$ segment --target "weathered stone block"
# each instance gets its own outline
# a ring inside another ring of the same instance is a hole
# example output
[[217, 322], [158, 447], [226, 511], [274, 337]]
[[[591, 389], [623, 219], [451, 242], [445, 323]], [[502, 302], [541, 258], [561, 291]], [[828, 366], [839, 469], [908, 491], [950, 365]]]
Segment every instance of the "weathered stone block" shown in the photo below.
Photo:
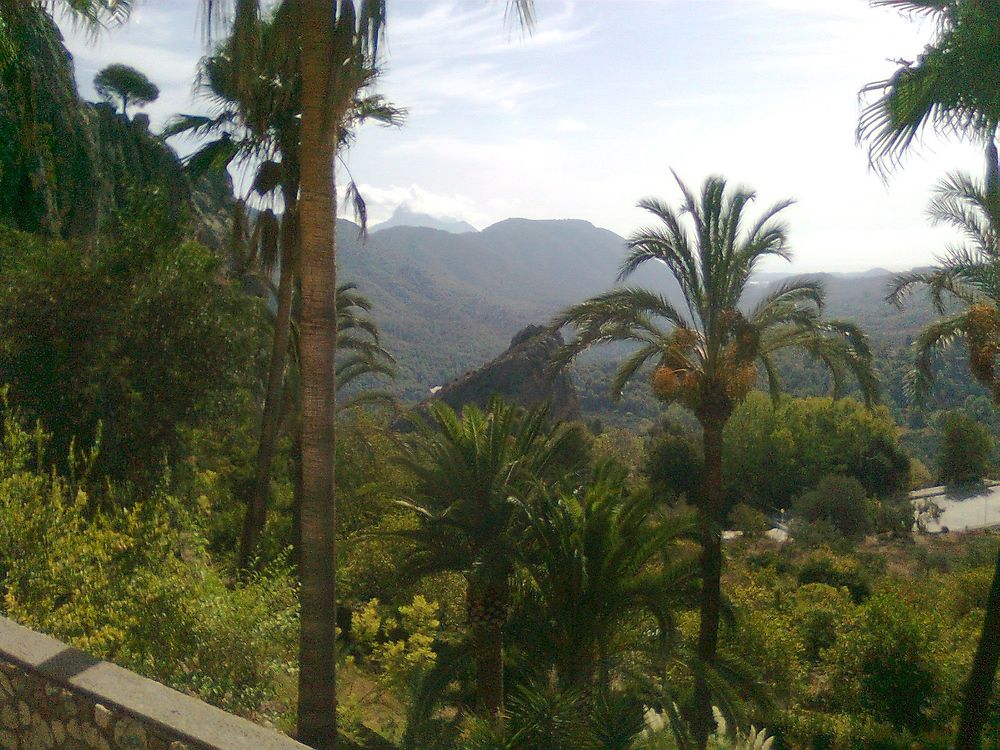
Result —
[[94, 722], [100, 729], [105, 730], [109, 729], [112, 717], [111, 711], [106, 707], [101, 704], [94, 704]]
[[117, 747], [121, 750], [144, 750], [147, 746], [147, 740], [145, 731], [140, 724], [130, 719], [119, 720], [114, 729], [114, 741]]

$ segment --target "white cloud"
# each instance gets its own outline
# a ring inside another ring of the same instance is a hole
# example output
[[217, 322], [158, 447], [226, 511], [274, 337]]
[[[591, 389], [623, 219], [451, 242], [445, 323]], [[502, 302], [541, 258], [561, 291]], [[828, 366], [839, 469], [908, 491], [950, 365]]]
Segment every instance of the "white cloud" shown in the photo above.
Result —
[[552, 128], [555, 132], [564, 134], [585, 132], [590, 129], [588, 125], [580, 119], [570, 116], [565, 116], [559, 118], [552, 123]]
[[491, 2], [462, 3], [453, 1], [427, 4], [415, 15], [394, 15], [400, 9], [407, 11], [414, 7], [402, 4], [390, 5], [388, 53], [384, 86], [391, 98], [411, 108], [414, 116], [434, 114], [454, 106], [475, 107], [512, 112], [527, 98], [553, 87], [539, 69], [524, 64], [525, 55], [540, 61], [557, 51], [565, 53], [591, 41], [593, 27], [576, 24], [572, 2], [565, 2], [557, 14], [544, 16], [534, 33], [528, 35], [505, 27], [502, 4]]
[[[369, 224], [375, 224], [388, 219], [396, 208], [405, 206], [414, 211], [442, 219], [455, 219], [465, 221], [481, 229], [496, 220], [495, 215], [491, 216], [482, 210], [471, 197], [457, 193], [447, 194], [435, 193], [416, 184], [406, 185], [393, 185], [382, 187], [369, 184], [361, 184], [359, 188], [368, 208]], [[353, 218], [348, 207], [343, 203], [343, 193], [341, 193], [340, 214], [346, 218]]]

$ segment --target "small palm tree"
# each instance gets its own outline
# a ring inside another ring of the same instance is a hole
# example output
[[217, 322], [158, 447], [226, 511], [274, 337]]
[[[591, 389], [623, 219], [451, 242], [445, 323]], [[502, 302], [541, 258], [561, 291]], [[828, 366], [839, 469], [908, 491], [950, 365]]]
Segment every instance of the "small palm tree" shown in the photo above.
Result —
[[503, 632], [510, 608], [510, 582], [518, 552], [515, 497], [525, 497], [538, 480], [550, 476], [563, 456], [564, 443], [570, 433], [562, 428], [548, 429], [544, 408], [524, 413], [494, 397], [485, 411], [468, 405], [460, 417], [448, 406], [439, 402], [430, 407], [430, 423], [421, 423], [402, 461], [416, 478], [416, 496], [401, 504], [417, 516], [418, 528], [398, 533], [414, 545], [407, 559], [406, 570], [412, 575], [423, 576], [445, 571], [459, 572], [466, 578], [468, 635], [476, 671], [476, 703], [482, 714], [496, 715], [503, 706]]
[[692, 560], [679, 551], [679, 543], [692, 529], [687, 520], [656, 518], [657, 505], [651, 495], [626, 491], [624, 470], [609, 464], [596, 469], [594, 478], [583, 490], [543, 490], [530, 499], [517, 501], [524, 517], [527, 572], [534, 587], [524, 608], [531, 613], [528, 626], [535, 629], [534, 638], [544, 640], [564, 689], [607, 693], [611, 688], [611, 668], [617, 656], [631, 649], [628, 637], [635, 629], [626, 625], [639, 619], [653, 624], [662, 641], [671, 641], [675, 632], [673, 615], [680, 608], [693, 605], [697, 600], [693, 586], [696, 576]]
[[[916, 287], [926, 287], [941, 318], [926, 327], [914, 342], [915, 364], [909, 382], [914, 398], [919, 401], [926, 396], [934, 380], [934, 364], [937, 353], [964, 337], [968, 349], [970, 369], [973, 375], [992, 395], [995, 404], [1000, 404], [1000, 374], [997, 370], [997, 358], [1000, 353], [1000, 185], [996, 180], [997, 170], [995, 162], [983, 183], [962, 174], [953, 174], [939, 184], [929, 210], [934, 222], [947, 224], [958, 230], [965, 241], [963, 246], [951, 249], [933, 270], [900, 275], [894, 280], [887, 299], [898, 307]], [[959, 750], [978, 749], [993, 690], [997, 666], [1000, 661], [1000, 557], [999, 553], [978, 648], [966, 684], [955, 748]]]
[[759, 365], [775, 398], [781, 386], [773, 355], [788, 348], [799, 348], [828, 366], [837, 390], [847, 374], [854, 374], [867, 401], [874, 399], [877, 387], [866, 337], [850, 323], [822, 320], [823, 288], [817, 280], [792, 280], [780, 285], [747, 312], [742, 306], [748, 282], [760, 260], [769, 257], [789, 258], [785, 228], [776, 217], [790, 202], [780, 202], [752, 221], [746, 213], [756, 194], [742, 189], [729, 189], [724, 178], [710, 177], [697, 197], [677, 178], [684, 199], [679, 211], [653, 197], [638, 203], [661, 223], [638, 231], [628, 241], [629, 252], [618, 278], [624, 280], [647, 261], [662, 265], [679, 284], [682, 297], [680, 308], [655, 291], [632, 287], [617, 288], [567, 309], [553, 321], [553, 327], [573, 326], [579, 336], [562, 349], [554, 363], [561, 367], [592, 346], [613, 342], [631, 342], [638, 347], [621, 365], [611, 385], [615, 395], [650, 362], [656, 363], [651, 382], [654, 392], [662, 401], [679, 403], [693, 411], [703, 429], [705, 473], [699, 513], [702, 543], [700, 616], [692, 732], [698, 747], [703, 750], [714, 725], [708, 675], [716, 660], [721, 597], [722, 433], [734, 409], [756, 385]]

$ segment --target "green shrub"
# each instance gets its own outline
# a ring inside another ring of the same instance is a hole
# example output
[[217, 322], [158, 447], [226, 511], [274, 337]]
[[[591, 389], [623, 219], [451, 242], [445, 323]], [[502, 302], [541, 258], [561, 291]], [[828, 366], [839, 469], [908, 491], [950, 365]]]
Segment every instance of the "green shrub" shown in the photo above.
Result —
[[56, 463], [65, 474], [72, 445], [93, 445], [103, 425], [96, 471], [113, 479], [152, 487], [162, 474], [165, 457], [176, 460], [181, 454], [180, 432], [212, 415], [229, 415], [232, 400], [253, 386], [259, 340], [263, 340], [263, 307], [223, 279], [220, 259], [200, 244], [165, 242], [159, 233], [138, 234], [123, 228], [120, 236], [78, 244], [23, 234], [0, 227], [0, 384], [9, 385], [11, 399], [30, 422], [40, 420], [53, 435], [47, 463]]
[[991, 469], [994, 449], [993, 440], [987, 427], [966, 413], [959, 411], [941, 413], [937, 423], [940, 441], [939, 464], [939, 480], [945, 484], [959, 484], [980, 481]]
[[761, 537], [767, 532], [769, 525], [767, 518], [762, 512], [744, 503], [739, 503], [730, 511], [729, 520], [732, 528], [743, 533], [744, 538], [755, 539]]
[[230, 582], [208, 558], [200, 509], [162, 491], [102, 510], [93, 509], [85, 488], [54, 473], [37, 470], [38, 451], [44, 451], [45, 435], [24, 433], [8, 407], [0, 443], [0, 588], [5, 616], [239, 714], [256, 715], [272, 699], [292, 668], [297, 639], [297, 588], [288, 570], [278, 563], [241, 582]]
[[800, 521], [811, 523], [827, 523], [848, 539], [860, 539], [872, 528], [871, 505], [866, 496], [864, 488], [858, 480], [852, 477], [833, 475], [828, 475], [821, 480], [815, 489], [802, 495], [793, 506], [793, 516]]
[[811, 584], [824, 584], [836, 588], [845, 587], [855, 602], [863, 601], [871, 594], [871, 584], [855, 560], [823, 551], [819, 551], [810, 555], [799, 564], [798, 581], [800, 585]]
[[935, 657], [938, 631], [937, 624], [929, 613], [916, 611], [893, 592], [884, 592], [871, 597], [825, 655], [832, 667], [837, 693], [845, 708], [859, 708], [877, 720], [891, 724], [896, 730], [919, 731], [929, 725], [934, 704], [942, 699]]
[[850, 596], [843, 587], [837, 588], [825, 583], [806, 583], [796, 590], [793, 617], [803, 641], [806, 658], [814, 662], [818, 661], [822, 651], [830, 647], [836, 642], [839, 626], [852, 608]]

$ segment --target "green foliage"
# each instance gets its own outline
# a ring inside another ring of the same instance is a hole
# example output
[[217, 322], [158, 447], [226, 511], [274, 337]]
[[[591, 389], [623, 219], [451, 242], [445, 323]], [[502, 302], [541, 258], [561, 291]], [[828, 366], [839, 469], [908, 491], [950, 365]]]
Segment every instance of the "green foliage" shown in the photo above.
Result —
[[745, 504], [741, 503], [734, 506], [728, 515], [731, 528], [741, 532], [746, 539], [757, 539], [765, 534], [769, 528], [769, 524], [765, 515], [757, 509]]
[[628, 750], [642, 748], [641, 739], [645, 726], [643, 705], [633, 697], [620, 693], [607, 693], [592, 699], [574, 690], [562, 690], [554, 686], [536, 682], [519, 686], [511, 697], [502, 722], [490, 719], [473, 719], [467, 723], [459, 746], [464, 750], [593, 750]]
[[[771, 707], [750, 717], [774, 729], [777, 746], [850, 750], [861, 747], [910, 748], [947, 748], [960, 699], [960, 690], [976, 645], [994, 561], [984, 554], [975, 567], [963, 572], [927, 573], [913, 544], [889, 541], [877, 550], [836, 555], [823, 549], [802, 555], [794, 544], [777, 547], [763, 566], [759, 550], [732, 546], [727, 585], [738, 627], [723, 631], [723, 645], [756, 667], [758, 677], [775, 699]], [[945, 540], [934, 540], [932, 553], [947, 559], [946, 569], [959, 565], [964, 553]]]
[[782, 400], [776, 407], [762, 394], [753, 394], [734, 414], [726, 430], [724, 448], [724, 477], [730, 495], [764, 510], [789, 508], [793, 499], [815, 486], [828, 474], [840, 474], [852, 477], [861, 483], [866, 495], [888, 498], [909, 488], [909, 460], [898, 446], [895, 425], [888, 411], [881, 407], [871, 410], [851, 399], [834, 400], [821, 397]]
[[940, 435], [939, 478], [944, 484], [958, 484], [979, 481], [987, 475], [992, 465], [994, 443], [987, 428], [963, 412], [943, 412], [938, 419], [938, 428]]
[[934, 485], [934, 477], [924, 463], [917, 458], [911, 457], [910, 462], [910, 489], [914, 490], [927, 488]]
[[[221, 249], [219, 214], [227, 214], [233, 195], [225, 178], [193, 185], [186, 180], [176, 154], [141, 126], [116, 115], [111, 106], [86, 104], [78, 95], [72, 63], [60, 32], [47, 10], [49, 3], [6, 3], [4, 13], [5, 28], [0, 30], [0, 224], [51, 236], [88, 238], [110, 230], [109, 222], [115, 210], [128, 205], [130, 189], [159, 190], [178, 206], [197, 209], [193, 220], [200, 238]], [[113, 0], [59, 3], [74, 10], [97, 29], [103, 21], [116, 17], [126, 4]], [[17, 52], [8, 60], [3, 60], [4, 40]]]
[[550, 432], [542, 409], [525, 413], [494, 398], [485, 411], [467, 405], [460, 417], [448, 406], [437, 402], [430, 409], [433, 426], [423, 423], [400, 461], [416, 478], [416, 501], [402, 504], [416, 515], [420, 526], [412, 532], [399, 532], [402, 537], [416, 543], [408, 566], [411, 574], [426, 575], [444, 571], [457, 571], [484, 582], [503, 582], [513, 570], [516, 552], [514, 516], [515, 507], [510, 498], [525, 496], [537, 480], [563, 475], [569, 467], [559, 462], [567, 456], [565, 442], [569, 433], [561, 426]]
[[98, 95], [109, 102], [117, 99], [121, 102], [123, 114], [127, 116], [129, 103], [140, 108], [158, 99], [160, 91], [143, 73], [127, 65], [116, 63], [103, 68], [94, 78], [94, 86]]
[[659, 517], [654, 500], [644, 493], [627, 493], [623, 472], [612, 464], [598, 467], [589, 484], [573, 491], [543, 490], [521, 505], [525, 530], [522, 544], [527, 551], [525, 571], [531, 586], [525, 591], [511, 631], [524, 635], [519, 646], [528, 653], [536, 671], [551, 664], [563, 688], [585, 691], [610, 689], [612, 674], [636, 657], [636, 652], [666, 649], [675, 641], [675, 613], [695, 603], [695, 561], [682, 542], [694, 532], [691, 518], [684, 516]]
[[870, 161], [880, 165], [895, 164], [927, 126], [952, 135], [971, 137], [993, 133], [1000, 118], [1000, 104], [995, 87], [990, 83], [1000, 75], [993, 41], [999, 21], [997, 7], [991, 3], [966, 3], [959, 0], [879, 0], [878, 4], [933, 18], [936, 22], [931, 40], [913, 60], [897, 60], [900, 66], [889, 78], [868, 84], [862, 91], [878, 97], [865, 107], [859, 120], [858, 137], [868, 142]]
[[[0, 588], [3, 613], [28, 626], [64, 639], [79, 647], [240, 714], [259, 715], [276, 695], [292, 665], [297, 629], [297, 588], [285, 566], [277, 564], [240, 583], [229, 582], [209, 558], [201, 529], [208, 509], [162, 491], [112, 504], [104, 511], [93, 512], [84, 484], [43, 469], [44, 433], [24, 433], [10, 408], [5, 414], [0, 452]], [[112, 487], [113, 496], [124, 490]]]
[[704, 476], [704, 462], [702, 446], [691, 437], [668, 431], [653, 439], [649, 445], [643, 465], [643, 471], [655, 496], [659, 499], [672, 502], [682, 499], [693, 505], [697, 502]]
[[823, 651], [833, 645], [836, 641], [839, 623], [851, 609], [852, 603], [849, 591], [844, 587], [837, 587], [827, 583], [802, 583], [795, 593], [795, 601], [793, 609], [793, 617], [803, 642], [805, 658], [817, 663]]
[[50, 241], [0, 228], [0, 383], [9, 383], [11, 400], [29, 420], [40, 420], [53, 434], [51, 459], [64, 467], [72, 445], [92, 445], [104, 425], [96, 471], [115, 480], [131, 480], [148, 487], [162, 473], [164, 460], [179, 456], [181, 429], [209, 416], [230, 414], [242, 391], [253, 383], [256, 334], [262, 322], [258, 306], [220, 279], [220, 263], [207, 249], [195, 244], [160, 244], [156, 237], [123, 230], [121, 242], [111, 239], [89, 246], [56, 240]]
[[643, 439], [631, 430], [619, 427], [601, 428], [594, 438], [591, 447], [595, 463], [611, 460], [616, 462], [627, 470], [630, 483], [636, 481], [644, 458], [645, 449]]
[[828, 657], [835, 665], [835, 672], [845, 693], [851, 692], [842, 699], [858, 702], [864, 710], [899, 729], [917, 731], [928, 725], [932, 705], [939, 699], [938, 672], [933, 655], [938, 647], [936, 627], [932, 613], [918, 613], [903, 604], [894, 595], [880, 593], [872, 597], [860, 610], [841, 636]]
[[371, 600], [360, 610], [352, 613], [351, 626], [351, 639], [356, 648], [364, 649], [368, 654], [367, 658], [377, 665], [389, 687], [413, 686], [423, 673], [434, 664], [435, 654], [431, 647], [441, 624], [437, 617], [437, 603], [429, 602], [421, 595], [415, 595], [410, 605], [399, 606], [397, 617], [384, 617], [379, 610], [380, 602], [376, 599]]
[[858, 563], [850, 557], [840, 556], [821, 550], [809, 555], [800, 563], [798, 571], [798, 581], [800, 585], [813, 584], [823, 584], [836, 588], [845, 588], [855, 602], [862, 601], [868, 597], [871, 591], [871, 583]]
[[871, 505], [860, 482], [855, 478], [836, 475], [829, 475], [820, 480], [815, 489], [805, 493], [793, 503], [793, 517], [802, 523], [824, 523], [830, 525], [847, 539], [859, 540], [872, 528]]

